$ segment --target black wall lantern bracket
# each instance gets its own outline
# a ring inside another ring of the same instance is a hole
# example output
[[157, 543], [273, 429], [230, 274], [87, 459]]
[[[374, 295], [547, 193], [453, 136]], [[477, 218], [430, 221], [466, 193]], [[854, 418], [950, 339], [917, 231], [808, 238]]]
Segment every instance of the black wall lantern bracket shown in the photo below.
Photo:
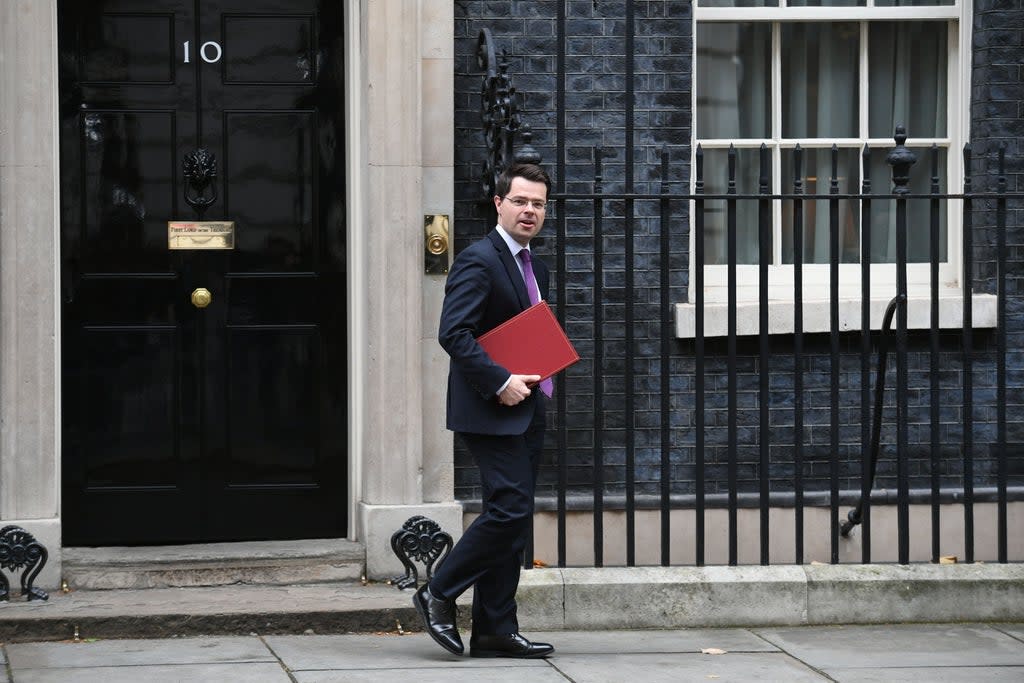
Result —
[[[507, 71], [509, 66], [507, 55], [503, 49], [500, 63], [496, 57], [495, 45], [490, 30], [484, 27], [479, 33], [476, 56], [478, 68], [484, 71], [481, 93], [481, 113], [487, 157], [484, 163], [481, 184], [483, 199], [488, 202], [494, 197], [497, 179], [505, 168], [513, 162], [540, 164], [542, 156], [531, 146], [532, 134], [529, 124], [523, 122], [518, 111], [516, 90]], [[517, 135], [521, 137], [522, 145], [516, 148]]]

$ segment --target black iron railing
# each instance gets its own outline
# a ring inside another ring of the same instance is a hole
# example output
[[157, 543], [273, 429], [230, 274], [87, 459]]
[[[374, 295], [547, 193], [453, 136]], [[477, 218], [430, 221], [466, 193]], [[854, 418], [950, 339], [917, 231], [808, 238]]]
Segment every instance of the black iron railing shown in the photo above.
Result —
[[[557, 383], [555, 452], [558, 565], [565, 566], [568, 501], [582, 489], [571, 481], [567, 451], [573, 426], [566, 395], [589, 383], [593, 400], [588, 425], [592, 432], [590, 498], [593, 526], [593, 566], [605, 564], [605, 522], [609, 499], [625, 514], [625, 564], [636, 564], [636, 509], [655, 507], [659, 510], [661, 564], [669, 565], [674, 535], [670, 512], [683, 506], [694, 510], [694, 563], [702, 566], [706, 558], [709, 464], [706, 460], [709, 402], [725, 395], [727, 444], [724, 493], [713, 494], [714, 506], [728, 509], [728, 564], [738, 563], [738, 512], [755, 498], [759, 513], [760, 564], [769, 563], [771, 513], [779, 502], [794, 509], [793, 563], [804, 563], [805, 509], [809, 495], [818, 506], [826, 499], [830, 514], [830, 561], [839, 563], [841, 539], [858, 523], [863, 533], [861, 562], [871, 562], [871, 496], [880, 457], [892, 464], [897, 514], [898, 562], [910, 562], [910, 498], [931, 503], [931, 560], [940, 559], [940, 501], [954, 499], [963, 505], [965, 562], [974, 561], [975, 452], [973, 371], [976, 354], [972, 304], [975, 202], [994, 203], [996, 328], [987, 332], [984, 355], [995, 356], [995, 441], [988, 444], [996, 465], [984, 488], [997, 505], [997, 561], [1007, 562], [1008, 475], [1006, 393], [1007, 200], [1022, 197], [1006, 191], [1004, 150], [999, 150], [995, 191], [974, 190], [969, 145], [964, 152], [964, 189], [960, 193], [940, 192], [938, 148], [930, 150], [931, 185], [929, 194], [911, 194], [908, 181], [913, 155], [905, 146], [906, 133], [899, 128], [888, 160], [893, 167], [891, 191], [874, 192], [869, 176], [871, 150], [863, 150], [864, 180], [859, 193], [840, 193], [834, 146], [827, 194], [805, 194], [801, 149], [794, 151], [795, 175], [790, 193], [772, 193], [768, 150], [761, 148], [759, 192], [750, 195], [737, 192], [736, 150], [729, 150], [727, 192], [708, 195], [701, 148], [694, 156], [692, 192], [669, 183], [669, 152], [661, 154], [662, 183], [657, 193], [623, 192], [605, 192], [601, 149], [594, 149], [593, 192], [553, 194], [549, 221], [555, 222], [552, 256], [559, 279], [554, 295], [562, 325], [593, 331], [583, 346], [591, 351], [584, 377], [572, 368]], [[940, 332], [940, 218], [943, 204], [962, 203], [962, 318], [960, 322], [958, 383], [961, 388], [959, 444], [945, 443], [940, 414], [949, 393], [940, 383], [942, 347], [949, 349], [949, 334]], [[744, 418], [740, 418], [737, 247], [738, 206], [745, 201], [756, 204], [758, 232], [757, 392], [744, 391]], [[814, 353], [805, 349], [803, 237], [806, 205], [814, 201], [828, 204], [829, 264], [827, 353], [819, 338]], [[927, 335], [927, 351], [911, 350], [907, 313], [907, 202], [921, 200], [929, 204], [930, 325], [914, 342], [918, 347]], [[791, 201], [793, 245], [792, 331], [785, 334], [784, 352], [774, 351], [769, 326], [769, 288], [774, 218], [773, 205]], [[660, 264], [657, 356], [634, 339], [636, 287], [633, 279], [637, 220], [656, 224]], [[724, 202], [726, 215], [727, 327], [724, 345], [707, 337], [705, 327], [705, 230], [708, 202]], [[885, 202], [895, 206], [896, 282], [885, 324], [871, 331], [871, 208]], [[855, 202], [861, 213], [860, 331], [844, 332], [840, 326], [839, 202]], [[828, 488], [809, 491], [805, 481], [805, 381], [822, 386], [821, 362], [805, 370], [811, 358], [827, 362], [829, 433]], [[568, 320], [567, 220], [588, 204], [592, 211], [592, 318]], [[658, 491], [637, 493], [635, 408], [640, 398], [658, 400]], [[671, 266], [676, 255], [688, 251], [668, 227], [688, 214], [694, 235], [687, 264], [695, 327], [691, 346], [676, 338], [672, 310], [678, 299], [680, 271]], [[792, 361], [792, 441], [771, 440], [771, 368], [783, 354]], [[928, 439], [915, 423], [915, 454], [926, 440], [930, 458], [924, 464], [911, 452], [908, 365], [911, 353], [930, 375], [917, 404], [928, 403]], [[624, 423], [614, 426], [623, 454], [620, 480], [606, 481], [607, 400], [621, 406]], [[679, 357], [693, 353], [692, 410], [675, 405], [673, 387]], [[841, 404], [841, 366], [852, 357], [859, 357], [859, 412]], [[889, 397], [892, 432], [884, 456], [880, 455], [887, 348], [894, 348], [895, 386]], [[621, 357], [610, 358], [606, 304], [613, 289], [621, 301]], [[739, 449], [757, 445], [757, 490], [741, 492]], [[840, 431], [852, 427], [860, 430], [860, 472], [850, 472], [851, 462], [841, 462]], [[634, 367], [653, 360], [660, 370], [657, 386], [638, 391]], [[960, 487], [943, 483], [942, 470], [952, 445], [960, 452]], [[614, 361], [623, 380], [613, 397], [606, 393], [605, 371]], [[930, 491], [911, 490], [911, 467], [929, 472]], [[725, 386], [707, 387], [708, 363], [725, 367]], [[606, 262], [625, 262], [623, 278], [608, 288]], [[773, 465], [791, 473], [791, 481], [778, 490], [771, 474]], [[683, 443], [672, 425], [681, 413], [692, 429]], [[871, 396], [872, 354], [880, 353], [874, 403]], [[853, 497], [856, 507], [841, 524], [840, 507]], [[840, 479], [860, 479], [859, 491], [841, 489]], [[750, 395], [756, 393], [756, 421], [752, 432]], [[777, 446], [792, 454], [784, 463], [772, 452]], [[891, 317], [897, 319], [894, 333], [889, 331]]]

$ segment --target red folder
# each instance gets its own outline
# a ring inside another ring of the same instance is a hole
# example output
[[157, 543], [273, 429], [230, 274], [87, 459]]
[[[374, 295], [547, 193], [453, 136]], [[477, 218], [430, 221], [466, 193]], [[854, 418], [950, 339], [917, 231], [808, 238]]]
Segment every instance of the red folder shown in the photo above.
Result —
[[559, 372], [579, 360], [579, 356], [555, 318], [547, 302], [543, 300], [477, 338], [477, 342], [483, 347], [491, 359], [514, 374], [540, 375], [543, 380]]

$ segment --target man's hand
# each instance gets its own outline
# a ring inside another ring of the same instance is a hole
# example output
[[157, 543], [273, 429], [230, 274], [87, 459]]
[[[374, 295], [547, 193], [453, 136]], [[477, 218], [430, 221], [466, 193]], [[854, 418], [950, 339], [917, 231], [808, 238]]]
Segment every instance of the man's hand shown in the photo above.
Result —
[[531, 390], [528, 385], [536, 384], [542, 378], [538, 375], [522, 375], [512, 374], [509, 383], [502, 392], [498, 395], [499, 401], [502, 405], [513, 406], [521, 402], [531, 394]]

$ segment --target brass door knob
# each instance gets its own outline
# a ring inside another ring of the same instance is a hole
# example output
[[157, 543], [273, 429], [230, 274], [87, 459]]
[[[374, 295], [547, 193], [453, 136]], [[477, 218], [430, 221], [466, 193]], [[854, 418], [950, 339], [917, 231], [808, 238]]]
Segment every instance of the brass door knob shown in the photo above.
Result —
[[206, 307], [212, 302], [212, 294], [206, 288], [196, 288], [191, 295], [191, 303], [197, 308], [201, 309]]

